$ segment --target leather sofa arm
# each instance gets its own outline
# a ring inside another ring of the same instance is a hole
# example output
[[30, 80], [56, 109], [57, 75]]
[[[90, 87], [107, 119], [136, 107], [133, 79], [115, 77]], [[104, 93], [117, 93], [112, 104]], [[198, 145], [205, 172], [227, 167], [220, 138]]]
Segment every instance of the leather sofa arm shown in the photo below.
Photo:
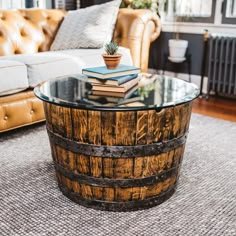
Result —
[[119, 45], [130, 49], [133, 62], [134, 65], [140, 67], [142, 72], [147, 72], [148, 67], [149, 53], [150, 45], [159, 35], [161, 30], [161, 26], [160, 21], [157, 15], [151, 11], [146, 9], [132, 9], [124, 8], [119, 10], [118, 16], [113, 36], [113, 40], [117, 42]]

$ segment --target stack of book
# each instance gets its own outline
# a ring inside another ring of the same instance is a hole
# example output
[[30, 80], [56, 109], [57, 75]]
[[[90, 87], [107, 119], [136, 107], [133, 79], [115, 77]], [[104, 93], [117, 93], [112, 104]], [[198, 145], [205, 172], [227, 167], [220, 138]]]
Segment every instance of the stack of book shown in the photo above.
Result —
[[120, 64], [117, 69], [111, 70], [107, 69], [106, 66], [95, 67], [91, 68], [86, 68], [81, 71], [88, 77], [88, 81], [92, 84], [92, 94], [95, 100], [95, 96], [101, 96], [110, 97], [122, 98], [126, 98], [136, 90], [140, 79], [140, 68], [138, 67]]

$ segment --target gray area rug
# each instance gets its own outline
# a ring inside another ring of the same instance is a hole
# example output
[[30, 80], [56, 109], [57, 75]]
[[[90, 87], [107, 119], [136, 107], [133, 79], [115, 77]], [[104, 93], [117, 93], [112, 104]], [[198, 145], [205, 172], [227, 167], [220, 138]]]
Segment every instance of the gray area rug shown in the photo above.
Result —
[[90, 209], [80, 206], [66, 198], [58, 189], [55, 177], [46, 130], [44, 124], [29, 127], [5, 134], [0, 136], [0, 235], [12, 235], [33, 236], [56, 235], [100, 236], [104, 235], [141, 236], [171, 236], [182, 235], [186, 236], [206, 235], [219, 236], [236, 235], [236, 123], [229, 122], [193, 114], [183, 162], [182, 170], [177, 191], [171, 198], [162, 204], [147, 210], [124, 213], [107, 212]]

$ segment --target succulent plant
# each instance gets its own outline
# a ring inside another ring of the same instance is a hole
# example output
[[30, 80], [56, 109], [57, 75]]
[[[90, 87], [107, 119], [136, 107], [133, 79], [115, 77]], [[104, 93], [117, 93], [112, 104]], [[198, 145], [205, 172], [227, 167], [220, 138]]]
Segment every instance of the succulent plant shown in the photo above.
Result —
[[114, 55], [117, 54], [118, 49], [119, 47], [117, 43], [113, 41], [110, 42], [106, 44], [105, 43], [104, 49], [106, 53], [106, 54], [110, 55]]
[[159, 12], [158, 10], [160, 1], [161, 2], [163, 2], [163, 5], [166, 0], [122, 0], [121, 6], [119, 7], [123, 8], [127, 8], [140, 9], [150, 9], [157, 13], [159, 16]]

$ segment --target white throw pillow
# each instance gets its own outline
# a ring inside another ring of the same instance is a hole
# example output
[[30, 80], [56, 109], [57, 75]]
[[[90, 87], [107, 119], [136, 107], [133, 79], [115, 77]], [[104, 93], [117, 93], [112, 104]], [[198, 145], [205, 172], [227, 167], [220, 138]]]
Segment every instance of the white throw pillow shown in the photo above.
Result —
[[115, 25], [120, 4], [121, 4], [121, 0], [115, 0], [104, 4], [96, 5], [89, 7], [69, 12], [66, 16], [61, 25], [52, 44], [50, 49], [53, 50], [76, 49], [77, 48], [99, 48], [103, 47], [105, 43], [109, 42], [112, 38], [113, 32]]

